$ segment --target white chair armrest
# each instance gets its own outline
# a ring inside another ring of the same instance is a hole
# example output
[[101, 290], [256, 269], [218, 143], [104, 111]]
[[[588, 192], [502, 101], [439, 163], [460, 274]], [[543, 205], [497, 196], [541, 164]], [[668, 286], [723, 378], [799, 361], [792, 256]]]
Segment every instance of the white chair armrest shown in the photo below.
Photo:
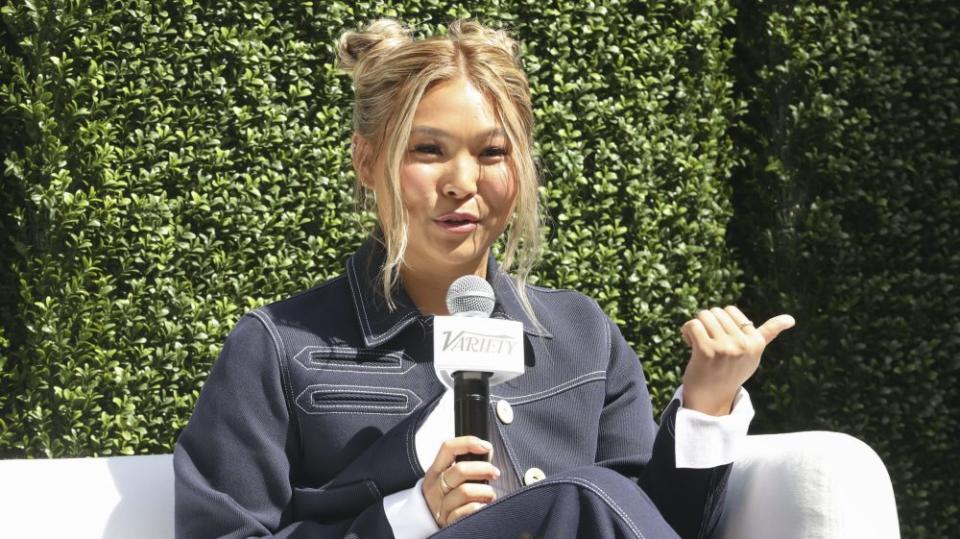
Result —
[[860, 440], [845, 434], [819, 431], [769, 435], [748, 436], [740, 456], [733, 466], [724, 503], [724, 513], [715, 536], [721, 539], [861, 538], [880, 539], [895, 539], [900, 537], [897, 513], [892, 486], [886, 468], [875, 452]]
[[174, 535], [174, 516], [172, 455], [93, 458], [0, 460], [0, 506], [3, 516], [4, 537], [67, 537], [83, 539], [171, 539]]
[[[734, 463], [724, 504], [724, 513], [715, 536], [720, 539], [899, 538], [899, 527], [892, 487], [885, 467], [873, 450], [852, 436], [827, 432], [802, 432], [787, 434], [748, 436], [739, 459]], [[172, 455], [67, 459], [0, 460], [0, 502], [4, 515], [4, 531], [11, 537], [42, 537], [171, 539], [174, 535], [174, 514]]]

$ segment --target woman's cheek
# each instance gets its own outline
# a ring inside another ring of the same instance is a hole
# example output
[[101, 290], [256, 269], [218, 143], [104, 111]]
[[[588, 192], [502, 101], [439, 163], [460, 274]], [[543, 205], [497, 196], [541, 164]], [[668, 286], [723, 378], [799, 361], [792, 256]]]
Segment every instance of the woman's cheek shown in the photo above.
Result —
[[490, 203], [496, 203], [498, 207], [505, 209], [509, 209], [513, 206], [518, 190], [516, 179], [508, 167], [501, 165], [500, 168], [491, 174], [491, 181], [488, 185], [490, 190], [488, 197]]
[[401, 189], [406, 199], [408, 195], [412, 199], [423, 199], [425, 194], [435, 191], [437, 183], [441, 174], [436, 165], [420, 163], [406, 165], [401, 174]]

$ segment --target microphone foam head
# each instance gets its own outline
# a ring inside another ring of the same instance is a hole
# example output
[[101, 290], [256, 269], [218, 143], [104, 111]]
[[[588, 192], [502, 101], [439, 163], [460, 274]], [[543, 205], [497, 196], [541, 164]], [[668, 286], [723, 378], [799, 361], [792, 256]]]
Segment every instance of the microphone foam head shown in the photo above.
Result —
[[475, 275], [464, 275], [453, 282], [448, 290], [446, 297], [446, 304], [451, 315], [458, 316], [489, 317], [493, 311], [495, 303], [495, 295], [493, 289], [486, 280]]

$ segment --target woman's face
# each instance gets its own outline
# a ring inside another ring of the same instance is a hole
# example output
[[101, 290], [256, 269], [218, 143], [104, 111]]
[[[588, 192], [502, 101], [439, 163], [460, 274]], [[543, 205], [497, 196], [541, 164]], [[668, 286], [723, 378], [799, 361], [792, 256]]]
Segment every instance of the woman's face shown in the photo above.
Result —
[[[430, 273], [446, 273], [457, 276], [467, 273], [485, 274], [488, 249], [505, 228], [512, 213], [517, 194], [516, 180], [510, 164], [508, 139], [497, 119], [490, 101], [468, 81], [459, 78], [438, 83], [425, 93], [416, 110], [412, 129], [399, 174], [401, 197], [409, 217], [408, 244], [404, 259], [406, 270]], [[383, 204], [389, 200], [382, 177], [374, 177], [373, 182], [380, 205], [380, 224], [387, 226], [390, 209]], [[373, 170], [383, 170], [381, 160]]]

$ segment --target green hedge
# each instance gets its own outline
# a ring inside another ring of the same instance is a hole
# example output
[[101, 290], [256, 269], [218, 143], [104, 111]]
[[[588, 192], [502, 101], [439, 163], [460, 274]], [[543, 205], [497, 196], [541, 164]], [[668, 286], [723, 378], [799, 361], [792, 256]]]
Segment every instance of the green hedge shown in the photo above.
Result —
[[333, 35], [317, 35], [299, 12], [271, 14], [268, 2], [233, 3], [213, 11], [188, 2], [116, 2], [102, 8], [86, 2], [41, 2], [2, 9], [10, 37], [3, 56], [5, 123], [20, 135], [6, 160], [6, 180], [22, 195], [13, 208], [14, 275], [19, 298], [14, 325], [6, 327], [12, 344], [5, 369], [3, 454], [56, 456], [170, 451], [189, 414], [206, 373], [227, 331], [245, 310], [310, 285], [338, 270], [345, 255], [361, 238], [361, 226], [347, 216], [353, 193], [347, 178], [345, 82], [333, 72], [329, 50]]
[[38, 0], [3, 2], [0, 30], [0, 154], [4, 162], [0, 212], [0, 457], [100, 455], [169, 452], [226, 333], [244, 311], [336, 276], [372, 221], [353, 212], [349, 141], [350, 81], [332, 67], [335, 36], [379, 16], [398, 17], [429, 33], [456, 17], [475, 17], [518, 34], [534, 95], [545, 206], [550, 220], [543, 263], [534, 277], [539, 284], [575, 288], [597, 298], [644, 360], [657, 406], [669, 399], [687, 357], [677, 327], [699, 307], [736, 301], [756, 319], [786, 310], [796, 315], [800, 324], [769, 352], [752, 388], [759, 411], [756, 431], [832, 428], [858, 435], [881, 452], [894, 478], [905, 536], [944, 536], [957, 515], [955, 469], [957, 376], [960, 342], [956, 301], [958, 254], [957, 65], [956, 8], [945, 0], [903, 7], [895, 1], [870, 5], [697, 0], [635, 2], [518, 0], [448, 6], [443, 2], [196, 2], [189, 0], [111, 2]]
[[561, 8], [522, 8], [511, 25], [526, 44], [525, 62], [535, 99], [545, 198], [552, 224], [537, 281], [545, 285], [577, 289], [595, 298], [618, 323], [644, 363], [656, 404], [662, 408], [673, 394], [689, 354], [680, 338], [679, 327], [702, 306], [732, 302], [738, 293], [737, 270], [723, 241], [731, 209], [726, 179], [736, 159], [726, 130], [741, 108], [729, 90], [734, 81], [726, 66], [732, 54], [732, 41], [723, 36], [723, 28], [734, 15], [727, 2], [678, 2], [668, 1], [632, 6], [608, 2], [606, 7], [584, 7], [573, 1]]
[[735, 172], [731, 243], [738, 248], [747, 286], [743, 301], [769, 313], [786, 306], [800, 321], [776, 351], [790, 360], [765, 365], [751, 387], [759, 411], [754, 430], [832, 429], [851, 433], [866, 441], [882, 455], [894, 481], [904, 537], [949, 537], [957, 531], [960, 419], [957, 415], [960, 356], [960, 205], [959, 201], [960, 87], [959, 6], [950, 0], [864, 4], [844, 2], [828, 6], [802, 2], [795, 6], [746, 0], [739, 2], [738, 86], [751, 106], [736, 137], [749, 156]]
[[336, 275], [369, 226], [369, 218], [353, 214], [349, 150], [349, 79], [333, 70], [333, 44], [339, 32], [379, 16], [397, 16], [430, 33], [456, 16], [471, 16], [512, 29], [523, 40], [537, 113], [544, 196], [552, 223], [539, 284], [581, 288], [620, 321], [646, 363], [659, 405], [668, 399], [686, 357], [676, 326], [699, 305], [733, 301], [737, 274], [724, 246], [725, 223], [731, 214], [724, 180], [734, 162], [725, 130], [739, 109], [728, 91], [733, 79], [725, 68], [733, 46], [720, 32], [733, 15], [728, 5], [711, 2], [653, 2], [642, 6], [519, 3], [470, 12], [425, 1], [351, 9], [344, 3], [274, 6], [266, 1], [233, 2], [213, 9], [186, 0], [162, 3], [41, 2], [4, 8], [3, 122], [10, 126], [4, 182], [17, 194], [5, 200], [7, 234], [16, 254], [8, 263], [14, 289], [6, 291], [4, 327], [12, 342], [4, 355], [2, 455], [62, 456], [169, 452], [226, 333], [244, 311]]

